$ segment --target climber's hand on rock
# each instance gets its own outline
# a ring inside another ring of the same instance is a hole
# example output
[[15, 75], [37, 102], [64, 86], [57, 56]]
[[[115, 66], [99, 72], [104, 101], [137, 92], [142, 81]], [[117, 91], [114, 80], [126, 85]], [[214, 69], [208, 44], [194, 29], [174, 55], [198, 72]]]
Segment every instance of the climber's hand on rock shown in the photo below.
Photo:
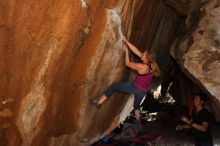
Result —
[[127, 40], [125, 36], [123, 34], [122, 38], [123, 36], [123, 40], [126, 44], [127, 42]]

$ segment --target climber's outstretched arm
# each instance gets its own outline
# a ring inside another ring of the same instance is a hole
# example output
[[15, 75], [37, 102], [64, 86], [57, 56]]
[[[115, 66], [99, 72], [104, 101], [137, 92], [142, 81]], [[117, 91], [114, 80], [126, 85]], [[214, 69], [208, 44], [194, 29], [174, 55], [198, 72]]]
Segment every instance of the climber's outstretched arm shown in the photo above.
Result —
[[139, 68], [137, 64], [136, 66], [136, 63], [131, 62], [129, 56], [129, 54], [128, 47], [125, 47], [125, 65], [130, 68], [134, 70], [138, 70]]
[[124, 37], [123, 36], [123, 40], [127, 46], [128, 46], [131, 51], [139, 57], [140, 57], [144, 54], [143, 53], [139, 51], [137, 47], [136, 47], [132, 44]]
[[149, 67], [140, 63], [135, 63], [130, 61], [129, 54], [129, 52], [128, 47], [125, 47], [125, 62], [126, 66], [130, 68], [131, 69], [138, 71], [138, 73], [142, 74], [143, 73], [148, 73], [149, 71]]

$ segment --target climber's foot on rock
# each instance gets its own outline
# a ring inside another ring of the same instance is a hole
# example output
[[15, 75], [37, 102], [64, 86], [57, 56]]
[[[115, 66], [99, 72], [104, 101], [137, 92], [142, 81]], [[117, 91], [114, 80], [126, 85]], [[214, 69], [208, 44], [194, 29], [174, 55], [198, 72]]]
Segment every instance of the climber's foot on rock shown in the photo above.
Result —
[[98, 109], [100, 109], [101, 105], [102, 104], [98, 104], [96, 100], [91, 99], [90, 102], [90, 104], [94, 106]]

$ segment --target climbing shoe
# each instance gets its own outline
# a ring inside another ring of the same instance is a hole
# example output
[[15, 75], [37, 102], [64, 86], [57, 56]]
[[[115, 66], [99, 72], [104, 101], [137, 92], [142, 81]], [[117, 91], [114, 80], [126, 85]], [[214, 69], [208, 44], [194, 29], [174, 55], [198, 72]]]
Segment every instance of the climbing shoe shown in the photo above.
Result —
[[98, 109], [101, 107], [101, 104], [98, 104], [96, 100], [92, 100], [91, 98], [90, 103], [90, 104], [94, 106]]

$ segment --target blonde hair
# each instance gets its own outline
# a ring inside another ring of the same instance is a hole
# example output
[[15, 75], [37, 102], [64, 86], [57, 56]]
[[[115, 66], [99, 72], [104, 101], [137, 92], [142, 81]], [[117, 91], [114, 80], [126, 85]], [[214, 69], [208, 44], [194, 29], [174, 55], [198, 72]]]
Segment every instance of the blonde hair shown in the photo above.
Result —
[[156, 59], [155, 54], [149, 53], [148, 56], [149, 62], [151, 66], [152, 72], [154, 76], [159, 77], [161, 73], [159, 68], [156, 62]]

